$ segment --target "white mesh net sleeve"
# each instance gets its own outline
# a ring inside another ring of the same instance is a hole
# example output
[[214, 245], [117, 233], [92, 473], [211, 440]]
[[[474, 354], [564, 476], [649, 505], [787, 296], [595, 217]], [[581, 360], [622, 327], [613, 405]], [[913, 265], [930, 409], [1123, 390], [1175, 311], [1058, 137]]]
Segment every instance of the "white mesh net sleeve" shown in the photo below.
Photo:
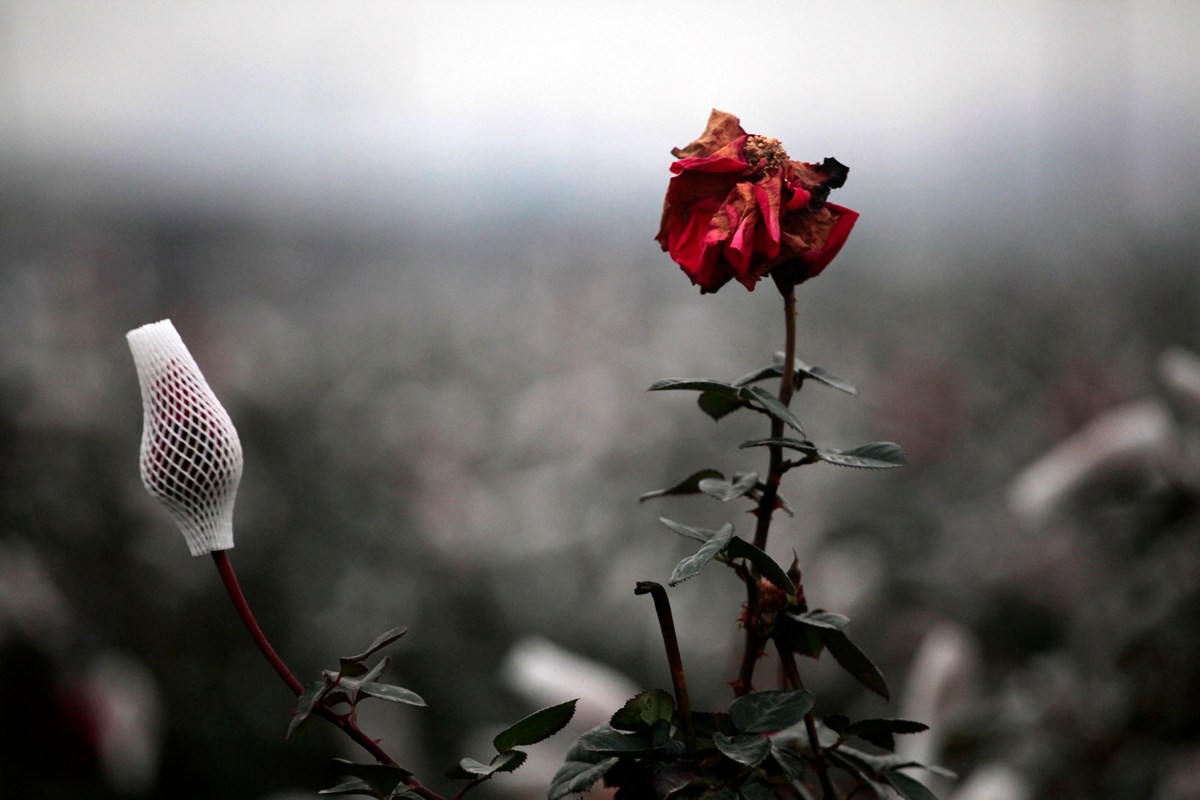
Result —
[[148, 492], [163, 503], [179, 524], [193, 556], [233, 547], [232, 517], [235, 498], [243, 467], [243, 455], [238, 435], [227, 413], [213, 393], [172, 323], [167, 319], [129, 331], [127, 338], [138, 374], [143, 402], [144, 424], [140, 458], [141, 477]]

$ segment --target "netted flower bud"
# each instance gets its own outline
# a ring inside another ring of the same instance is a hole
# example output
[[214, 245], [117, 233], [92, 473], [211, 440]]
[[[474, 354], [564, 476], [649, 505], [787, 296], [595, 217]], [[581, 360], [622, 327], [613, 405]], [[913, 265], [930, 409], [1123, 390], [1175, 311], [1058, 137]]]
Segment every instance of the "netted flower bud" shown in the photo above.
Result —
[[144, 425], [140, 459], [141, 478], [149, 493], [164, 504], [180, 526], [193, 556], [233, 547], [232, 514], [243, 465], [242, 451], [238, 435], [225, 409], [218, 401], [171, 322], [165, 319], [130, 331], [127, 336], [139, 378], [144, 408]]

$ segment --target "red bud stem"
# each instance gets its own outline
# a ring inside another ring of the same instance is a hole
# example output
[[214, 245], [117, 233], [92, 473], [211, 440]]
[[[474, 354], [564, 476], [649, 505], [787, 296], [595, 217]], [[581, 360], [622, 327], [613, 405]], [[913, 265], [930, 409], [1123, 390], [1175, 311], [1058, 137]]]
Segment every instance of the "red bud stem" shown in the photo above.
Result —
[[[304, 687], [275, 651], [258, 624], [241, 589], [226, 550], [216, 550], [211, 553], [223, 583], [234, 607], [258, 648], [271, 666], [293, 693], [298, 696], [303, 693]], [[315, 709], [316, 713], [338, 727], [355, 742], [369, 752], [380, 764], [399, 768], [399, 764], [373, 739], [366, 735], [349, 715], [336, 713], [322, 706]], [[424, 786], [418, 779], [405, 771], [404, 783], [415, 793], [428, 800], [443, 800], [442, 796]]]

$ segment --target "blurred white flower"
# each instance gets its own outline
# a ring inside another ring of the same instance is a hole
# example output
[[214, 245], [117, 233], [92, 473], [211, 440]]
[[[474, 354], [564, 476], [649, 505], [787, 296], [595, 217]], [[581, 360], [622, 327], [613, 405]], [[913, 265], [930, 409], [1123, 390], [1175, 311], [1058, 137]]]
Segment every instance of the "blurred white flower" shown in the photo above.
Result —
[[1200, 414], [1200, 356], [1186, 348], [1175, 346], [1166, 349], [1160, 356], [1156, 364], [1156, 372], [1169, 396], [1186, 407], [1186, 411], [1193, 416]]
[[985, 765], [973, 771], [955, 793], [951, 796], [951, 800], [1029, 800], [1033, 793], [1028, 781], [1012, 768], [1002, 764], [995, 763]]
[[922, 639], [911, 664], [901, 707], [901, 717], [922, 722], [930, 726], [930, 730], [920, 734], [900, 737], [896, 752], [905, 758], [924, 763], [936, 763], [940, 756], [947, 722], [972, 704], [979, 692], [982, 658], [977, 637], [967, 628], [956, 623], [944, 622], [932, 628]]
[[127, 338], [139, 377], [144, 408], [144, 424], [140, 461], [141, 477], [149, 493], [164, 504], [180, 526], [192, 556], [233, 548], [232, 514], [243, 465], [242, 448], [233, 424], [170, 321], [164, 320], [129, 331]]
[[1156, 398], [1126, 403], [1101, 414], [1022, 471], [1011, 484], [1008, 494], [1009, 507], [1016, 516], [1031, 525], [1039, 525], [1092, 490], [1110, 482], [1131, 483], [1153, 487], [1161, 483], [1178, 468], [1180, 453], [1179, 432], [1166, 406]]
[[[544, 798], [546, 788], [564, 760], [570, 746], [580, 734], [605, 722], [640, 690], [634, 682], [618, 670], [565, 649], [543, 638], [532, 636], [519, 640], [505, 657], [500, 670], [501, 681], [510, 689], [533, 705], [543, 707], [578, 698], [575, 715], [562, 733], [530, 749], [527, 763], [494, 789], [510, 797], [527, 798]], [[477, 732], [473, 747], [484, 753], [495, 730]], [[585, 797], [610, 797], [612, 792], [598, 784]]]
[[157, 681], [141, 662], [117, 652], [104, 652], [91, 663], [84, 678], [83, 691], [95, 733], [95, 743], [101, 766], [110, 786], [127, 796], [142, 796], [152, 789], [157, 778], [163, 741], [163, 706]]
[[604, 722], [628, 700], [640, 691], [632, 680], [614, 668], [574, 653], [540, 637], [527, 637], [518, 641], [507, 654], [501, 666], [501, 680], [512, 690], [534, 704], [542, 706], [560, 703], [572, 698], [579, 698], [571, 728], [589, 729]]

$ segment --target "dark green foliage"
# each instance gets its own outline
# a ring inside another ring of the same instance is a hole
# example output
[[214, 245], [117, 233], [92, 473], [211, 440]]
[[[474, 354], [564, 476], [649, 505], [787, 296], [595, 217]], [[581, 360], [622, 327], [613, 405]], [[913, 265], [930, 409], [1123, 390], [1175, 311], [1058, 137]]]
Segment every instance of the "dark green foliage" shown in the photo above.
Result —
[[803, 690], [768, 690], [749, 693], [734, 700], [729, 709], [731, 721], [738, 731], [745, 733], [768, 733], [775, 732], [799, 723], [812, 708], [815, 700], [812, 694]]
[[724, 474], [714, 469], [703, 469], [694, 473], [683, 481], [670, 488], [652, 491], [642, 494], [639, 498], [639, 503], [653, 498], [665, 496], [692, 495], [701, 493], [700, 483], [707, 479], [724, 479]]
[[542, 709], [525, 717], [502, 731], [493, 738], [493, 745], [497, 752], [487, 764], [472, 758], [463, 758], [458, 763], [446, 770], [445, 775], [452, 779], [470, 781], [469, 789], [499, 773], [512, 772], [526, 762], [528, 754], [515, 748], [539, 743], [562, 730], [574, 715], [577, 700], [573, 700]]
[[402, 627], [393, 629], [376, 638], [368, 648], [360, 654], [340, 658], [338, 671], [322, 671], [322, 679], [309, 683], [298, 697], [286, 733], [288, 738], [315, 713], [323, 707], [328, 709], [340, 705], [350, 706], [351, 712], [363, 697], [372, 697], [390, 702], [416, 706], [426, 706], [425, 701], [416, 693], [408, 689], [376, 680], [392, 662], [389, 658], [383, 658], [370, 667], [366, 661], [381, 649], [401, 638], [408, 630]]
[[[805, 379], [810, 378], [826, 385], [853, 396], [857, 394], [856, 388], [846, 380], [821, 367], [811, 367], [798, 359], [794, 359], [795, 389], [801, 388]], [[784, 352], [776, 352], [772, 365], [747, 374], [735, 381], [735, 385], [742, 386], [768, 379], [782, 377], [785, 358]]]
[[400, 768], [376, 764], [364, 764], [354, 763], [344, 759], [334, 759], [333, 764], [339, 773], [356, 779], [321, 791], [320, 794], [339, 795], [356, 795], [372, 797], [382, 800], [419, 800], [419, 796], [406, 789], [404, 781], [411, 773]]
[[524, 718], [499, 734], [494, 738], [493, 743], [498, 752], [502, 753], [518, 746], [526, 746], [536, 744], [557, 733], [568, 724], [574, 714], [577, 700], [572, 700], [567, 702], [540, 710]]

